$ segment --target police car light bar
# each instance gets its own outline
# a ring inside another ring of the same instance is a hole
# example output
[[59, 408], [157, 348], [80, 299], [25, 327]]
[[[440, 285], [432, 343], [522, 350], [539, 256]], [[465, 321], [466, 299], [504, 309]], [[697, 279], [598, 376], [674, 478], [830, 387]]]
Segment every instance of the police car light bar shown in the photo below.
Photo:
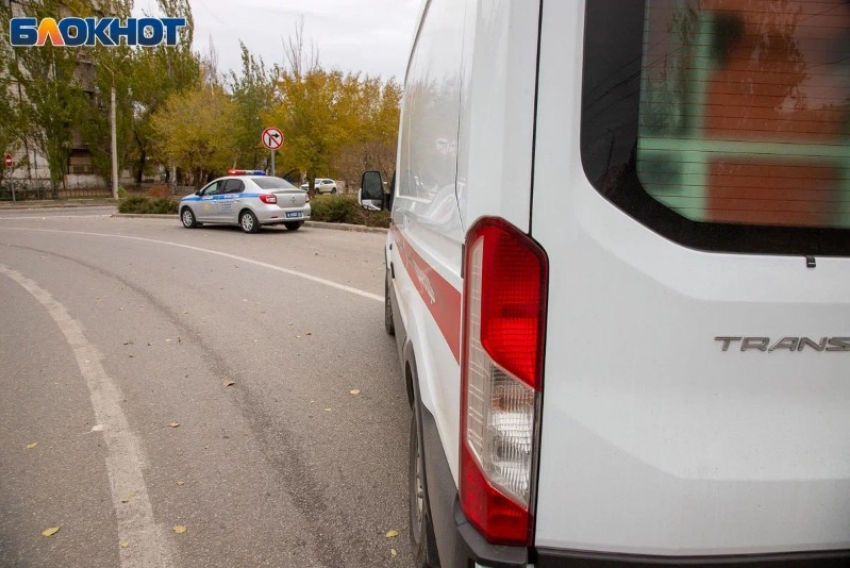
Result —
[[227, 174], [233, 176], [253, 175], [256, 176], [265, 176], [266, 172], [262, 170], [238, 170], [232, 169], [228, 170]]

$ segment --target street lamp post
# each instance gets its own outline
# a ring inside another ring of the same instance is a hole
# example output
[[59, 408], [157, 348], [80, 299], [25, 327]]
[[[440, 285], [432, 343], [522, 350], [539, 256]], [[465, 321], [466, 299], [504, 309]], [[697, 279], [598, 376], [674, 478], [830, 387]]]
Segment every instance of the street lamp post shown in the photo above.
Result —
[[114, 75], [114, 71], [112, 72], [111, 93], [111, 109], [110, 113], [111, 131], [111, 151], [112, 173], [112, 192], [114, 200], [118, 200], [119, 196], [118, 185], [118, 167], [117, 144], [117, 131], [116, 108], [116, 93]]

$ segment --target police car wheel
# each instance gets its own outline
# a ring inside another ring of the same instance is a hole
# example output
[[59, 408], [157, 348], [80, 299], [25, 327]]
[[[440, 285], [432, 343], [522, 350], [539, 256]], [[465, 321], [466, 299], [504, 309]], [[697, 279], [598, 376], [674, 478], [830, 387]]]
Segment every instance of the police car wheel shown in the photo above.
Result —
[[256, 217], [253, 212], [246, 210], [241, 213], [239, 218], [239, 222], [240, 226], [245, 233], [255, 233], [259, 231], [260, 225]]
[[185, 228], [194, 228], [199, 225], [193, 213], [190, 208], [187, 207], [182, 210], [181, 217], [182, 223]]

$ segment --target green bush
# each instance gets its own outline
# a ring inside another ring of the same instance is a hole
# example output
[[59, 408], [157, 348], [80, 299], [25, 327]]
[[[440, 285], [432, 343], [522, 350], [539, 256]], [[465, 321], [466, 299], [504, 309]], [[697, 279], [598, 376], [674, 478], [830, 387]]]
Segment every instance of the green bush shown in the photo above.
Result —
[[314, 197], [311, 201], [311, 209], [312, 207], [311, 219], [315, 221], [334, 223], [356, 223], [355, 219], [360, 208], [356, 199], [349, 196], [340, 196], [326, 195]]
[[386, 211], [375, 212], [363, 209], [354, 196], [321, 195], [312, 199], [311, 203], [312, 209], [311, 220], [316, 221], [334, 223], [342, 223], [358, 225], [364, 225], [370, 227], [390, 227], [390, 214]]
[[178, 203], [170, 199], [161, 199], [150, 200], [148, 213], [153, 214], [178, 214]]
[[118, 209], [120, 213], [129, 214], [178, 214], [178, 203], [169, 199], [151, 199], [141, 196], [132, 196], [120, 201]]

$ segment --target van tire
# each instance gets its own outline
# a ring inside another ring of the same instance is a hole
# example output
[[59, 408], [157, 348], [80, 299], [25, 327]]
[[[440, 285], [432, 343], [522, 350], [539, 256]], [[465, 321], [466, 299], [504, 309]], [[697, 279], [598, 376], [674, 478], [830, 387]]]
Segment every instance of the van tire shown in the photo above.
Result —
[[390, 294], [389, 282], [390, 276], [388, 270], [385, 279], [385, 329], [387, 334], [391, 336], [395, 336], [395, 331], [392, 307], [392, 302]]
[[420, 433], [417, 409], [415, 404], [412, 414], [410, 438], [408, 484], [409, 491], [410, 529], [410, 536], [415, 568], [432, 568], [440, 566], [431, 516], [424, 475], [425, 469], [423, 447]]

